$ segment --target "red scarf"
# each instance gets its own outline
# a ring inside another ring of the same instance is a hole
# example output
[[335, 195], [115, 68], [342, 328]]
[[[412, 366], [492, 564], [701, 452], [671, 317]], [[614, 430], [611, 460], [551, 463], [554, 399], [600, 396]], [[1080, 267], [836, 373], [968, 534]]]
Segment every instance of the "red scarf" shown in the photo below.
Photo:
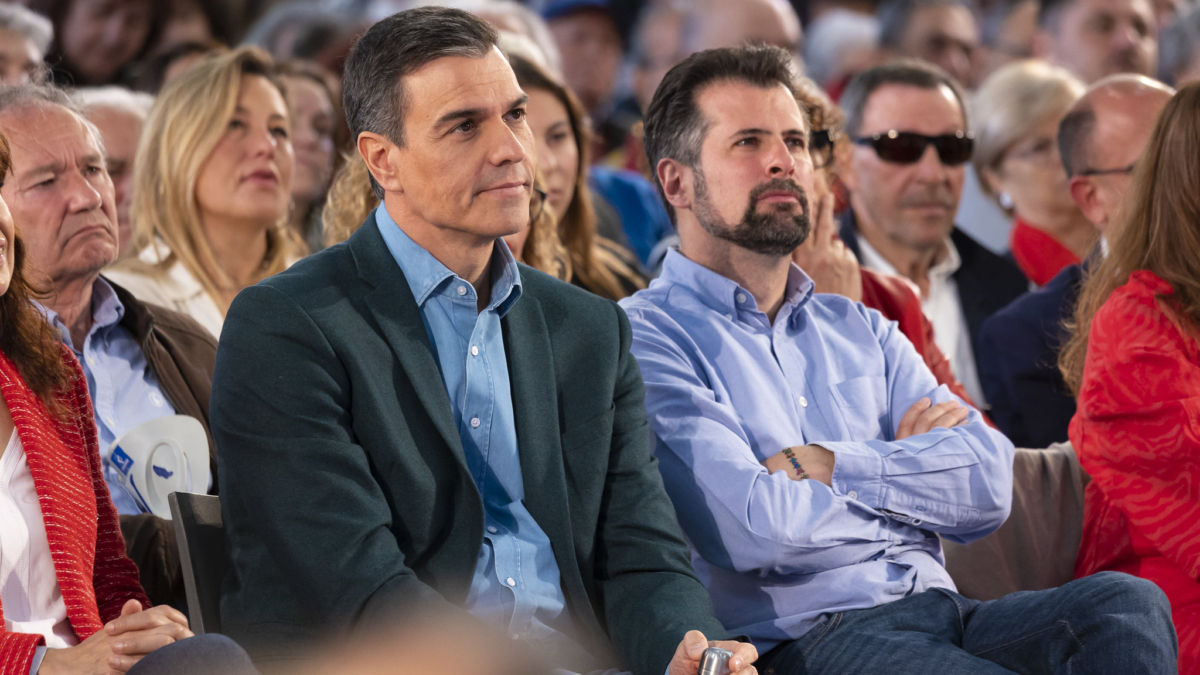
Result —
[[1044, 286], [1058, 274], [1065, 267], [1080, 263], [1080, 258], [1049, 234], [1025, 222], [1019, 216], [1015, 218], [1010, 241], [1011, 250], [1018, 266], [1028, 279], [1039, 287]]

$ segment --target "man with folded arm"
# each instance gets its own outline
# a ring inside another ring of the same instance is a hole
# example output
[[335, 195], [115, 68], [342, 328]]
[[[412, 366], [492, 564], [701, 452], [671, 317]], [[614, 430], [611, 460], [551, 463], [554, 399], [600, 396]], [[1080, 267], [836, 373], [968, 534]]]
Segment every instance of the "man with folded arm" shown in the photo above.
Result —
[[1165, 597], [1154, 585], [1120, 574], [1095, 575], [1054, 590], [1016, 594], [986, 604], [959, 596], [945, 568], [937, 534], [963, 543], [984, 536], [1004, 522], [1011, 504], [1013, 445], [937, 382], [894, 322], [839, 295], [813, 295], [811, 280], [791, 262], [791, 251], [808, 236], [812, 177], [807, 114], [798, 104], [786, 53], [766, 46], [699, 52], [665, 76], [646, 117], [646, 147], [680, 234], [681, 250], [668, 254], [660, 279], [622, 304], [633, 326], [633, 352], [643, 372], [650, 423], [665, 484], [694, 550], [693, 560], [727, 629], [748, 634], [763, 654], [758, 666], [764, 674], [913, 673], [1174, 673], [1177, 649]]

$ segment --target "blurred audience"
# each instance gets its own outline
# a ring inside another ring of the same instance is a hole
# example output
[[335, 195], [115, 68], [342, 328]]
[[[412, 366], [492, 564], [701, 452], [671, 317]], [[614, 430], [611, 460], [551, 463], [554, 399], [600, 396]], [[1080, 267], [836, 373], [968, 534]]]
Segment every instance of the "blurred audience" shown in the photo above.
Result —
[[542, 17], [525, 5], [512, 0], [433, 0], [433, 4], [461, 9], [468, 11], [489, 22], [500, 31], [522, 36], [528, 39], [538, 52], [536, 58], [554, 74], [558, 77], [562, 77], [562, 58], [554, 38]]
[[[112, 182], [104, 169], [100, 138], [67, 94], [54, 88], [25, 85], [0, 90], [0, 129], [12, 146], [12, 163], [0, 193], [20, 226], [25, 243], [32, 282], [50, 293], [41, 299], [43, 313], [82, 366], [90, 394], [108, 491], [122, 519], [128, 553], [137, 562], [144, 587], [157, 603], [175, 601], [182, 595], [182, 579], [169, 524], [145, 514], [121, 482], [119, 468], [108, 459], [115, 440], [146, 421], [178, 413], [195, 417], [207, 429], [211, 376], [215, 361], [216, 342], [195, 322], [172, 311], [138, 301], [131, 293], [99, 276], [102, 269], [117, 259], [118, 239], [117, 210]], [[212, 476], [216, 476], [216, 452], [210, 442]]]
[[975, 142], [972, 161], [983, 191], [1014, 219], [1010, 242], [1012, 255], [1018, 267], [1033, 284], [1043, 287], [1065, 267], [1077, 263], [1090, 252], [1096, 240], [1096, 232], [1072, 198], [1060, 158], [1056, 139], [1060, 121], [1083, 92], [1085, 86], [1066, 70], [1039, 61], [1029, 60], [1008, 65], [993, 74], [973, 96], [970, 105]]
[[981, 37], [980, 47], [976, 51], [974, 79], [975, 84], [981, 84], [995, 71], [1012, 62], [1031, 58], [1033, 54], [1033, 43], [1037, 30], [1038, 0], [995, 0], [983, 11], [980, 23]]
[[348, 145], [348, 131], [341, 111], [340, 86], [335, 76], [313, 62], [294, 60], [278, 64], [274, 72], [285, 93], [291, 116], [291, 140], [295, 155], [295, 170], [292, 181], [292, 207], [290, 225], [311, 253], [324, 248], [320, 214], [331, 180], [342, 153]]
[[593, 120], [600, 124], [608, 117], [622, 61], [624, 45], [618, 26], [609, 6], [613, 0], [549, 0], [543, 7], [542, 12], [562, 59], [562, 72], [565, 82], [575, 94]]
[[1160, 45], [1159, 77], [1162, 81], [1182, 86], [1195, 81], [1200, 81], [1200, 5], [1196, 5], [1189, 11], [1184, 14], [1161, 34]]
[[512, 67], [523, 90], [529, 95], [528, 122], [536, 145], [538, 170], [544, 181], [547, 204], [557, 220], [560, 238], [570, 257], [573, 283], [607, 299], [618, 300], [646, 286], [646, 280], [638, 270], [640, 264], [628, 250], [598, 234], [596, 216], [588, 183], [589, 134], [582, 106], [564, 86], [531, 62], [518, 57], [511, 59]]
[[971, 6], [964, 0], [888, 0], [880, 5], [877, 15], [880, 26], [880, 50], [883, 59], [902, 58], [920, 59], [938, 66], [947, 72], [963, 87], [972, 87], [973, 60], [980, 41], [979, 28]]
[[545, 182], [539, 173], [535, 179], [530, 202], [530, 221], [529, 226], [514, 234], [505, 236], [504, 240], [517, 260], [563, 281], [569, 281], [573, 276], [570, 257], [559, 236], [555, 214], [548, 204]]
[[900, 61], [868, 70], [852, 80], [841, 100], [847, 115], [846, 130], [854, 146], [842, 178], [850, 193], [850, 207], [841, 218], [840, 236], [866, 268], [906, 277], [919, 288], [923, 309], [933, 325], [939, 347], [951, 361], [953, 371], [975, 403], [986, 406], [976, 364], [982, 356], [978, 340], [984, 320], [1027, 290], [1027, 281], [1015, 266], [989, 251], [955, 226], [954, 218], [962, 191], [965, 167], [973, 148], [962, 89], [957, 82], [940, 68], [917, 61]]
[[[1024, 295], [989, 318], [984, 325], [980, 342], [988, 357], [979, 363], [982, 382], [995, 423], [1020, 447], [1040, 448], [1067, 440], [1070, 421], [1076, 410], [1076, 404], [1057, 366], [1058, 353], [1067, 340], [1066, 325], [1074, 314], [1078, 289], [1087, 267], [1095, 263], [1089, 258], [1081, 265], [1068, 266], [1043, 288]], [[1115, 75], [1096, 83], [1075, 103], [1058, 127], [1057, 144], [1069, 182], [1070, 194], [1093, 227], [1102, 235], [1121, 205], [1134, 167], [1148, 142], [1157, 117], [1172, 95], [1172, 89], [1140, 75]]]
[[160, 0], [26, 0], [29, 7], [50, 19], [54, 26], [55, 41], [46, 59], [55, 81], [65, 86], [96, 86], [120, 82], [132, 76], [131, 67], [136, 61], [146, 56], [156, 42], [170, 10], [170, 3]]
[[270, 57], [255, 47], [242, 47], [198, 62], [161, 92], [150, 115], [136, 161], [132, 211], [137, 257], [120, 262], [106, 274], [145, 301], [171, 308], [193, 317], [215, 337], [219, 337], [227, 308], [240, 290], [284, 269], [294, 260], [299, 244], [287, 225], [295, 158], [291, 137], [291, 116]]
[[833, 95], [838, 96], [851, 76], [874, 65], [879, 47], [879, 21], [875, 16], [842, 9], [834, 9], [823, 14], [806, 27], [805, 56], [806, 74]]
[[155, 95], [167, 84], [189, 67], [209, 54], [224, 49], [221, 45], [211, 42], [184, 42], [175, 45], [138, 64], [133, 79], [133, 89]]
[[1149, 0], [1039, 0], [1038, 31], [1034, 41], [1034, 55], [1066, 68], [1088, 85], [1106, 76], [1125, 72], [1152, 76], [1156, 73], [1158, 53], [1158, 33], [1153, 6]]
[[136, 93], [121, 87], [110, 86], [99, 88], [86, 88], [75, 91], [72, 96], [87, 120], [93, 124], [99, 132], [104, 153], [105, 167], [113, 183], [117, 208], [119, 257], [127, 254], [132, 250], [133, 238], [130, 210], [132, 201], [134, 166], [142, 130], [154, 102], [153, 96], [142, 93]]
[[16, 85], [33, 82], [39, 83], [45, 78], [46, 70], [43, 60], [53, 40], [53, 28], [49, 20], [18, 4], [10, 3], [0, 3], [0, 85]]
[[1179, 644], [1179, 673], [1200, 673], [1200, 541], [1195, 527], [1200, 511], [1195, 463], [1200, 447], [1195, 405], [1200, 392], [1200, 205], [1200, 83], [1183, 87], [1166, 105], [1132, 177], [1123, 206], [1104, 233], [1110, 245], [1107, 256], [1089, 271], [1081, 291], [1071, 338], [1062, 354], [1061, 367], [1069, 387], [1078, 395], [1078, 411], [1070, 424], [1070, 437], [1082, 465], [1091, 477], [1085, 493], [1085, 524], [1075, 573], [1081, 577], [1108, 570], [1122, 571], [1154, 581], [1169, 597]]
[[796, 98], [806, 109], [810, 123], [810, 154], [814, 168], [812, 232], [792, 254], [792, 259], [814, 282], [814, 292], [840, 294], [879, 311], [888, 319], [894, 321], [920, 354], [939, 384], [946, 384], [953, 393], [972, 405], [973, 401], [955, 377], [950, 362], [935, 342], [932, 325], [923, 313], [920, 299], [907, 279], [863, 268], [855, 256], [838, 237], [834, 214], [834, 196], [832, 187], [840, 175], [839, 167], [846, 161], [852, 150], [844, 131], [845, 115], [816, 84], [806, 78], [797, 78]]

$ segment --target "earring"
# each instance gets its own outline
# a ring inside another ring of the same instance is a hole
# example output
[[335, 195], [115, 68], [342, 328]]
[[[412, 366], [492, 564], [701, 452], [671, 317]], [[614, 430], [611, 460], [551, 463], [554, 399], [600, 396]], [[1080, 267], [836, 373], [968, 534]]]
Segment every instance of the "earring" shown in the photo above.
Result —
[[1006, 192], [1001, 192], [998, 197], [998, 200], [1002, 208], [1009, 210], [1013, 209], [1014, 204], [1011, 196]]

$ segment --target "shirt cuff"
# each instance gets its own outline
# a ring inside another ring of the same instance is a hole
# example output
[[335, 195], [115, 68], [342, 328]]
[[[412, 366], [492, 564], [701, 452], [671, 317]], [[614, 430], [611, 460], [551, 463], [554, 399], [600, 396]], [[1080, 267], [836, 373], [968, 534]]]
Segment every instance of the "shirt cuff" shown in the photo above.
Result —
[[859, 502], [876, 509], [883, 508], [884, 487], [882, 482], [883, 466], [883, 457], [866, 443], [856, 442], [818, 442], [813, 443], [834, 453], [835, 457], [834, 469], [832, 474], [831, 487], [835, 493]]
[[47, 647], [43, 646], [37, 647], [30, 666], [29, 675], [36, 675], [38, 672], [46, 654]]

